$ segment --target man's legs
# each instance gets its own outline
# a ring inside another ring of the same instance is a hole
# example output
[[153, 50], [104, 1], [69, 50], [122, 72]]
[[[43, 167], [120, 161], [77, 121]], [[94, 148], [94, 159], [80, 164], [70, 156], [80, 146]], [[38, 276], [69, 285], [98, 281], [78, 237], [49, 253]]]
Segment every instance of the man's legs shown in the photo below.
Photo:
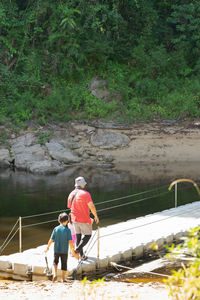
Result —
[[82, 236], [81, 233], [77, 233], [79, 234], [76, 234], [76, 251], [77, 249], [80, 254], [81, 257], [83, 254], [83, 250], [78, 249], [81, 239]]
[[[88, 242], [91, 236], [92, 232], [92, 225], [89, 225], [85, 223], [81, 223], [75, 222], [74, 225], [76, 233], [76, 250], [79, 251], [81, 257], [83, 257], [83, 248]], [[82, 236], [83, 234], [83, 238]]]
[[88, 242], [91, 236], [92, 235], [84, 235], [82, 239], [80, 241], [76, 248], [76, 250], [78, 250], [80, 254], [81, 258], [83, 255], [83, 248]]

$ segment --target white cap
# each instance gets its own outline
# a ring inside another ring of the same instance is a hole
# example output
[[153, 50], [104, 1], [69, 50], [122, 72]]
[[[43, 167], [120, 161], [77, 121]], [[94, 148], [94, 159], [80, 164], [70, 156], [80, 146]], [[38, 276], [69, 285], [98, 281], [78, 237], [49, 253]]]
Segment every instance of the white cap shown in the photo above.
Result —
[[79, 177], [75, 179], [75, 187], [81, 186], [85, 186], [87, 183], [84, 178], [85, 177]]

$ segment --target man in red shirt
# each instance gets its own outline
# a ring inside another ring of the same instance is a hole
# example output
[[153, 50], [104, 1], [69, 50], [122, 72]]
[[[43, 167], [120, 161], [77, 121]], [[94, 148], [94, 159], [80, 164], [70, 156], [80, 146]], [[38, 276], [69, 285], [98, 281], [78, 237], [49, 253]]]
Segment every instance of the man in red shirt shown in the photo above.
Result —
[[99, 219], [97, 215], [96, 209], [92, 200], [90, 193], [84, 189], [86, 184], [84, 177], [79, 177], [75, 179], [75, 188], [70, 194], [68, 198], [68, 208], [71, 208], [71, 214], [76, 234], [76, 248], [75, 252], [80, 254], [81, 260], [86, 260], [87, 258], [83, 253], [83, 248], [88, 242], [92, 234], [92, 224], [93, 220], [90, 217], [90, 210], [94, 216], [94, 219], [97, 225], [99, 223]]

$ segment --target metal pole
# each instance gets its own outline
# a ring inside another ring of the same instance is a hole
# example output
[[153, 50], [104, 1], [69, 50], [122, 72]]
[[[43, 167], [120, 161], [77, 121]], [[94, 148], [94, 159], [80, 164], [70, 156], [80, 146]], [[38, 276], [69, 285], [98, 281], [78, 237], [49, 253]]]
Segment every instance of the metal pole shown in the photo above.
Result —
[[19, 217], [19, 251], [21, 254], [22, 250], [22, 219], [23, 218]]
[[100, 228], [98, 225], [98, 231], [97, 244], [97, 266], [98, 270], [100, 266], [99, 257], [99, 244], [100, 232]]
[[175, 185], [175, 207], [177, 207], [177, 182]]

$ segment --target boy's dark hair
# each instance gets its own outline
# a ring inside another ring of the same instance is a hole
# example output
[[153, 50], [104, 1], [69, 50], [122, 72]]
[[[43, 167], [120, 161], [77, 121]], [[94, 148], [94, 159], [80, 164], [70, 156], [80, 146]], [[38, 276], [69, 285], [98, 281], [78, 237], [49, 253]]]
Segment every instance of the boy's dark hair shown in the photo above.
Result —
[[68, 220], [68, 216], [66, 212], [61, 213], [58, 217], [58, 221], [59, 223], [63, 223], [67, 221]]

